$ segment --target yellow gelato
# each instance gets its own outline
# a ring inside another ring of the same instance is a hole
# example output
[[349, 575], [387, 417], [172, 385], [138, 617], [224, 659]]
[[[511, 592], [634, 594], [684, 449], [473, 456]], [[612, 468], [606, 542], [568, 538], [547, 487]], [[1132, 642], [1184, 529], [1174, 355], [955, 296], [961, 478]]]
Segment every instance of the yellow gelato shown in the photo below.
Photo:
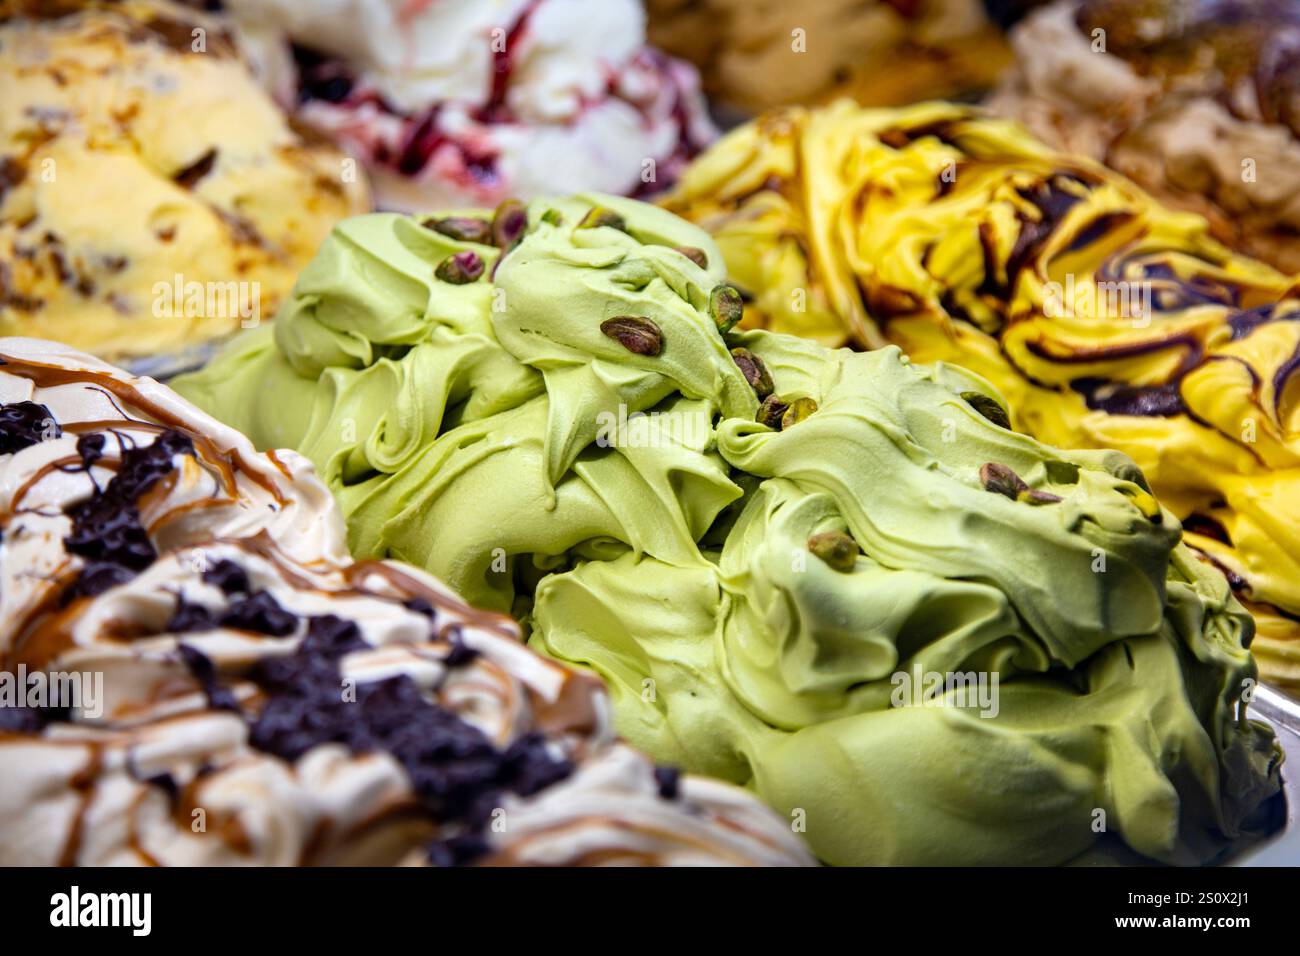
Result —
[[160, 3], [133, 2], [117, 5], [83, 5], [34, 7], [41, 15], [22, 16], [23, 5], [0, 6], [0, 334], [51, 337], [117, 360], [176, 353], [270, 316], [335, 220], [367, 207], [366, 190], [341, 152], [301, 137], [248, 71], [219, 27], [195, 11]]
[[1204, 559], [1220, 567], [1259, 620], [1255, 651], [1266, 680], [1300, 688], [1300, 291], [1294, 278], [1230, 251], [1210, 237], [1205, 219], [1165, 208], [1127, 180], [1091, 161], [1062, 155], [1033, 139], [1021, 127], [950, 104], [923, 104], [902, 110], [865, 110], [843, 101], [817, 112], [793, 109], [772, 113], [731, 133], [695, 163], [665, 205], [713, 233], [735, 284], [751, 297], [747, 322], [832, 343], [898, 344], [916, 360], [957, 362], [992, 381], [1007, 399], [1016, 425], [1046, 442], [1065, 447], [1119, 448], [1134, 458], [1161, 499], [1183, 522], [1185, 539]]

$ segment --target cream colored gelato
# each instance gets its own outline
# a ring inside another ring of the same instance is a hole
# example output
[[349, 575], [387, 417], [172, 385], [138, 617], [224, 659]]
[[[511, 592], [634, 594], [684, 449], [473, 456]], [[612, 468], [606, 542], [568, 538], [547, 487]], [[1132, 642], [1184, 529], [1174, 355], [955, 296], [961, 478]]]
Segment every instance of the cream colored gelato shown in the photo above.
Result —
[[393, 0], [233, 0], [228, 4], [242, 41], [269, 86], [287, 103], [296, 103], [300, 118], [364, 158], [374, 177], [381, 207], [413, 211], [478, 204], [495, 205], [507, 198], [592, 188], [622, 194], [652, 192], [669, 185], [685, 162], [714, 136], [692, 68], [645, 46], [645, 14], [638, 0], [466, 0], [417, 4]]

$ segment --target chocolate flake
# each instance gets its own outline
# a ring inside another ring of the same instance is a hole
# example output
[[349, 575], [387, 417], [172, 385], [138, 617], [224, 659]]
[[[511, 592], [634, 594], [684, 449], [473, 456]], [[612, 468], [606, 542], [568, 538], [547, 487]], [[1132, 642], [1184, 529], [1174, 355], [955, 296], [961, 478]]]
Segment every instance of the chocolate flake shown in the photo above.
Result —
[[[122, 583], [149, 566], [158, 556], [140, 520], [138, 501], [155, 483], [174, 469], [173, 457], [180, 454], [194, 455], [193, 443], [188, 436], [171, 430], [163, 432], [148, 446], [128, 448], [122, 455], [116, 474], [102, 491], [69, 510], [74, 527], [63, 543], [69, 552], [88, 559], [88, 564], [71, 588], [70, 596], [95, 594], [107, 587]], [[97, 447], [87, 442], [88, 451]], [[102, 454], [102, 442], [96, 449]]]
[[190, 190], [211, 171], [215, 164], [217, 157], [217, 149], [214, 147], [209, 149], [190, 165], [180, 170], [173, 176], [173, 180], [182, 188]]
[[[506, 791], [527, 797], [567, 777], [574, 769], [569, 761], [553, 756], [542, 733], [528, 733], [501, 750], [479, 729], [425, 697], [416, 683], [405, 675], [357, 685], [354, 698], [345, 698], [340, 660], [348, 653], [369, 648], [355, 623], [332, 615], [308, 617], [306, 634], [293, 654], [263, 659], [247, 675], [262, 691], [266, 702], [250, 721], [249, 742], [258, 749], [292, 762], [319, 744], [341, 743], [354, 753], [389, 753], [404, 767], [419, 800], [436, 820], [461, 832], [429, 845], [429, 859], [436, 864], [453, 865], [469, 862], [491, 849], [483, 831]], [[211, 660], [193, 648], [182, 646], [182, 656], [214, 707], [233, 705], [233, 695], [220, 686]]]

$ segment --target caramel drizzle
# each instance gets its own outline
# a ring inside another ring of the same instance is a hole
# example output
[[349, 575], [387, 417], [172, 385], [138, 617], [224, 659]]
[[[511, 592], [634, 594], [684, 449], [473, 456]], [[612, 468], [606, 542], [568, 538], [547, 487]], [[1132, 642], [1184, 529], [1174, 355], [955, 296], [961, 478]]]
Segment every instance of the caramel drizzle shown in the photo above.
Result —
[[87, 764], [69, 779], [68, 786], [80, 793], [79, 803], [60, 856], [58, 866], [67, 867], [76, 865], [82, 841], [85, 819], [97, 793], [97, 779], [102, 771], [103, 759], [103, 748], [101, 743], [89, 743], [89, 758]]
[[[235, 469], [241, 470], [283, 506], [285, 499], [276, 484], [264, 476], [234, 447], [223, 452], [208, 436], [197, 431], [185, 421], [148, 398], [134, 385], [107, 374], [84, 369], [72, 369], [16, 358], [0, 352], [0, 359], [5, 371], [25, 377], [42, 389], [81, 383], [92, 383], [124, 403], [142, 411], [156, 421], [152, 422], [134, 420], [124, 415], [124, 421], [146, 428], [164, 428], [180, 432], [190, 437], [203, 460], [219, 470], [229, 493], [235, 494]], [[282, 464], [276, 459], [277, 468], [287, 473]]]
[[[235, 448], [223, 453], [214, 442], [144, 396], [138, 389], [111, 376], [87, 370], [70, 370], [0, 354], [5, 370], [22, 374], [43, 389], [87, 381], [157, 420], [153, 422], [133, 419], [123, 413], [123, 420], [70, 423], [63, 430], [73, 434], [121, 427], [160, 432], [169, 428], [191, 437], [200, 460], [216, 468], [231, 498], [238, 501], [235, 468], [240, 468], [283, 505], [286, 500], [274, 482], [258, 474]], [[431, 587], [391, 565], [377, 561], [359, 562], [328, 570], [339, 571], [348, 586], [341, 590], [325, 589], [292, 568], [266, 529], [240, 539], [211, 539], [188, 547], [228, 544], [265, 558], [279, 569], [283, 581], [301, 591], [389, 598], [359, 584], [365, 575], [378, 574], [403, 596], [423, 598], [433, 607], [501, 638], [520, 640], [516, 624], [506, 616], [474, 608], [455, 597]], [[550, 702], [491, 660], [480, 663], [495, 679], [493, 683], [506, 689], [506, 713], [514, 713], [516, 684], [524, 687], [535, 726], [547, 733], [592, 731], [600, 724], [596, 702], [602, 687], [596, 678], [551, 664], [564, 675], [558, 696]], [[46, 596], [28, 612], [13, 646], [1, 661], [10, 668], [19, 660], [42, 668], [74, 644], [73, 629], [95, 599], [83, 596], [50, 616], [76, 573], [68, 570], [52, 578]], [[83, 795], [59, 860], [65, 865], [73, 865], [79, 855], [85, 819], [96, 793], [96, 780], [102, 771], [102, 744], [90, 743], [90, 762], [68, 782]], [[79, 456], [67, 456], [45, 465], [20, 488], [2, 522], [12, 516], [32, 487], [54, 471], [84, 464]], [[221, 828], [216, 835], [238, 852], [251, 852], [251, 842], [233, 818]], [[175, 803], [175, 813], [182, 815], [194, 808], [197, 791], [205, 775], [201, 773], [189, 782]], [[411, 812], [399, 803], [381, 812], [356, 831], [372, 827], [395, 814]], [[138, 845], [138, 833], [132, 830], [131, 847], [146, 863], [159, 862]], [[149, 530], [177, 512], [214, 503], [200, 500], [171, 510]], [[317, 834], [306, 857], [318, 852], [329, 830]], [[267, 456], [285, 478], [293, 477], [282, 461], [273, 454]], [[121, 460], [108, 458], [95, 462], [96, 467], [117, 468]], [[439, 640], [449, 641], [447, 624], [438, 633]], [[169, 491], [176, 481], [175, 474], [167, 476]]]

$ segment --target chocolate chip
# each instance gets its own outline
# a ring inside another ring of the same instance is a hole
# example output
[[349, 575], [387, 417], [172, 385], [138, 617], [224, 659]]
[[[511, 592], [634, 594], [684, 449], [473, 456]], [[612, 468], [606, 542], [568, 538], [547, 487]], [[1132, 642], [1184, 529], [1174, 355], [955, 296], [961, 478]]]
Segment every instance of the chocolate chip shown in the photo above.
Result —
[[228, 595], [251, 592], [251, 588], [247, 574], [241, 566], [227, 559], [222, 559], [203, 571], [202, 578], [204, 582], [217, 587]]
[[100, 432], [89, 432], [78, 437], [76, 447], [77, 454], [81, 459], [83, 469], [89, 471], [102, 457], [107, 436]]
[[209, 631], [216, 627], [216, 621], [211, 611], [205, 606], [186, 602], [178, 599], [176, 608], [164, 628], [164, 632], [175, 634]]
[[453, 628], [448, 633], [447, 638], [450, 644], [450, 650], [443, 658], [444, 665], [449, 668], [458, 668], [471, 662], [479, 656], [479, 652], [465, 643], [458, 628]]
[[[103, 490], [68, 510], [73, 523], [72, 532], [63, 539], [68, 552], [88, 559], [88, 564], [73, 586], [74, 593], [99, 593], [88, 589], [122, 582], [147, 567], [156, 557], [156, 552], [140, 520], [138, 501], [155, 483], [173, 470], [175, 456], [194, 453], [192, 440], [180, 432], [164, 431], [149, 445], [127, 449], [123, 454], [114, 477]], [[103, 443], [78, 441], [78, 450], [85, 463], [94, 461], [102, 453]], [[117, 565], [122, 571], [112, 573], [105, 565]]]
[[210, 148], [191, 164], [177, 172], [173, 177], [174, 182], [186, 190], [190, 190], [211, 171], [217, 158], [217, 148]]
[[430, 602], [423, 598], [416, 597], [408, 600], [404, 602], [403, 606], [413, 612], [427, 617], [432, 621], [436, 616], [436, 610]]
[[0, 405], [0, 454], [11, 454], [46, 440], [60, 437], [62, 432], [48, 407], [42, 404], [26, 401]]
[[97, 595], [131, 580], [136, 572], [113, 562], [99, 561], [90, 561], [82, 569], [73, 583], [63, 596], [64, 604], [82, 595], [88, 597]]
[[203, 691], [212, 709], [238, 712], [239, 708], [233, 694], [221, 684], [214, 664], [207, 656], [197, 649], [185, 644], [179, 644], [178, 651], [182, 660]]
[[51, 723], [70, 719], [70, 711], [66, 708], [38, 708], [22, 706], [18, 707], [0, 707], [0, 731], [33, 734], [38, 733]]
[[269, 592], [258, 591], [239, 601], [234, 602], [218, 619], [218, 626], [273, 636], [288, 636], [296, 630], [298, 618], [293, 614], [282, 608]]
[[658, 793], [661, 798], [668, 800], [674, 800], [678, 798], [680, 790], [680, 771], [677, 767], [665, 766], [655, 766], [654, 774], [658, 787]]
[[[234, 601], [225, 610], [214, 612], [205, 606], [178, 600], [176, 609], [165, 628], [168, 633], [183, 633], [205, 631], [221, 627], [278, 637], [288, 636], [297, 629], [298, 617], [283, 609], [269, 592], [259, 591]], [[247, 588], [247, 578], [245, 574], [243, 584]]]

